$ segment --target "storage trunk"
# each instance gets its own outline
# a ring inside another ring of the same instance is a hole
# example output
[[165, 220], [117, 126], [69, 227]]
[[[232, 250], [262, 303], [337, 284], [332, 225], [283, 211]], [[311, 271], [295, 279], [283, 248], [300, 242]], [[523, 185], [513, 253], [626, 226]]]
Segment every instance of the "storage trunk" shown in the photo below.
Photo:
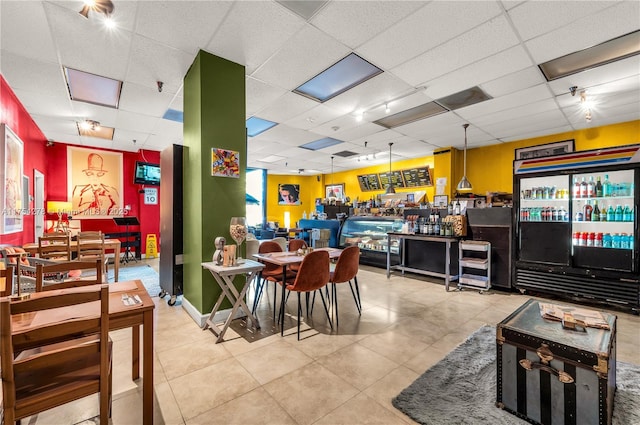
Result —
[[531, 423], [538, 424], [568, 425], [611, 424], [615, 388], [616, 350], [616, 316], [602, 313], [609, 326], [609, 330], [588, 327], [585, 331], [563, 329], [561, 322], [542, 318], [537, 300], [529, 300], [497, 326], [497, 400], [496, 405]]

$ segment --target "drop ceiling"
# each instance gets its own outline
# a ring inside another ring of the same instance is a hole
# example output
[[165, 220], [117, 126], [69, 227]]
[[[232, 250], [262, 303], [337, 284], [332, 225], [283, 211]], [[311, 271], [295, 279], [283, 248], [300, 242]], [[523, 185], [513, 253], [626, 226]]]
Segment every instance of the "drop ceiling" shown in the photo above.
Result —
[[[200, 49], [246, 66], [246, 114], [279, 123], [248, 141], [248, 166], [267, 169], [271, 173], [315, 173], [331, 171], [331, 156], [346, 150], [356, 155], [334, 157], [334, 172], [388, 162], [388, 142], [394, 142], [394, 160], [425, 156], [440, 147], [465, 145], [462, 124], [469, 123], [468, 138], [470, 148], [640, 119], [640, 55], [548, 82], [536, 65], [640, 29], [640, 1], [303, 1], [114, 1], [117, 30], [109, 31], [103, 27], [100, 14], [90, 13], [88, 21], [79, 15], [82, 1], [0, 1], [0, 71], [47, 138], [56, 142], [129, 151], [141, 149], [161, 150], [172, 143], [182, 144], [182, 124], [163, 115], [179, 116], [183, 109], [183, 77]], [[352, 52], [384, 71], [380, 74], [323, 103], [293, 93], [294, 89]], [[65, 83], [64, 66], [122, 81], [121, 99], [117, 109], [70, 100]], [[374, 122], [387, 116], [478, 86], [492, 99], [389, 129]], [[78, 135], [76, 121], [89, 118], [114, 129], [113, 141]], [[570, 95], [572, 85], [584, 89], [595, 104], [591, 122], [586, 121], [577, 96]], [[344, 142], [312, 152], [300, 146], [328, 136]]]

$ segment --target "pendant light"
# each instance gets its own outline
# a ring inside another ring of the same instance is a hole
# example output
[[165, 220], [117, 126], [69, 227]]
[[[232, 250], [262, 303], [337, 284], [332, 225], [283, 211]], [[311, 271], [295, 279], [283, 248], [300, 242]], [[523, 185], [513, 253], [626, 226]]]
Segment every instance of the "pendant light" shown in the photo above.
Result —
[[469, 124], [463, 124], [464, 131], [465, 131], [464, 154], [463, 162], [464, 166], [464, 173], [462, 178], [457, 186], [457, 191], [472, 191], [472, 186], [467, 178], [466, 173], [466, 168], [467, 162], [466, 158], [467, 152], [467, 129], [469, 126]]
[[387, 188], [385, 192], [387, 194], [396, 194], [395, 190], [393, 186], [392, 177], [392, 159], [391, 148], [393, 144], [391, 141], [389, 144], [389, 178], [388, 176], [389, 182]]

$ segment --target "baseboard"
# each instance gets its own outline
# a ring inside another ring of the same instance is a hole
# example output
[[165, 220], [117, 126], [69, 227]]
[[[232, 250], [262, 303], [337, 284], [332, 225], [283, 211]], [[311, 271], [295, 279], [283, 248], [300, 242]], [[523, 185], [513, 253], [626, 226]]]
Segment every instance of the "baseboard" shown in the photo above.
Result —
[[[208, 318], [210, 313], [203, 314], [190, 303], [187, 298], [183, 294], [181, 304], [183, 308], [196, 323], [202, 328]], [[220, 323], [226, 321], [229, 316], [231, 312], [231, 309], [227, 309], [216, 312], [214, 316], [214, 323]], [[242, 310], [243, 309], [238, 309], [233, 319], [241, 318], [246, 316]]]

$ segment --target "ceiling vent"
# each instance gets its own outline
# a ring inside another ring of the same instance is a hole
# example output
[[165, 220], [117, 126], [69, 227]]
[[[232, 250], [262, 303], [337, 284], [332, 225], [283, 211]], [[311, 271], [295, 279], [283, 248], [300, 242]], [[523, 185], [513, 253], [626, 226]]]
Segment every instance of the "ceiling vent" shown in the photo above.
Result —
[[345, 150], [333, 154], [333, 155], [345, 158], [357, 155], [357, 153], [351, 151]]
[[399, 112], [395, 114], [387, 116], [373, 122], [374, 123], [390, 129], [423, 119], [448, 111], [444, 107], [434, 102], [429, 102], [422, 105], [417, 106], [404, 111]]
[[455, 110], [491, 99], [493, 98], [486, 94], [482, 89], [477, 86], [468, 89], [436, 100], [437, 103], [450, 110]]

